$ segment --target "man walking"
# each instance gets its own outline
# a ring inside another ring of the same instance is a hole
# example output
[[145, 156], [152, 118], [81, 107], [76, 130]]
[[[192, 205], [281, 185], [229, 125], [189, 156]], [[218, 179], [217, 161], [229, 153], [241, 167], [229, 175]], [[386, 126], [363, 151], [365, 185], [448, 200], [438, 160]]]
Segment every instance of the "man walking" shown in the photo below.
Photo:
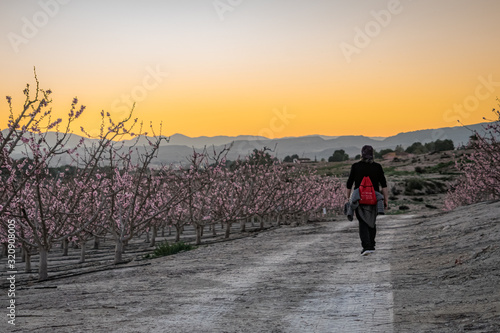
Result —
[[[356, 206], [355, 213], [359, 223], [359, 235], [361, 240], [362, 250], [361, 255], [365, 256], [375, 251], [376, 219], [379, 209], [377, 204], [363, 204], [360, 200], [359, 188], [362, 183], [364, 178], [368, 177], [372, 184], [381, 207], [383, 199], [383, 208], [388, 208], [388, 196], [387, 183], [382, 166], [378, 163], [374, 162], [373, 147], [368, 145], [364, 145], [361, 151], [361, 160], [352, 165], [349, 177], [347, 181], [347, 197], [350, 201], [351, 205]], [[354, 193], [352, 193], [352, 187], [354, 183]], [[381, 187], [382, 193], [379, 192]]]

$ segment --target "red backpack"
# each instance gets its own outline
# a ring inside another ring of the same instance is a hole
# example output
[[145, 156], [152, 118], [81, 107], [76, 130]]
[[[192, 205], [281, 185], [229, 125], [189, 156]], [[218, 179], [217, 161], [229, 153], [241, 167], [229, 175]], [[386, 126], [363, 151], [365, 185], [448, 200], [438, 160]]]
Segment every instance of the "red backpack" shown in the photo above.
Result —
[[375, 191], [372, 183], [370, 178], [366, 175], [362, 180], [361, 185], [360, 183], [359, 190], [360, 198], [359, 203], [365, 205], [375, 205], [377, 204], [377, 200]]

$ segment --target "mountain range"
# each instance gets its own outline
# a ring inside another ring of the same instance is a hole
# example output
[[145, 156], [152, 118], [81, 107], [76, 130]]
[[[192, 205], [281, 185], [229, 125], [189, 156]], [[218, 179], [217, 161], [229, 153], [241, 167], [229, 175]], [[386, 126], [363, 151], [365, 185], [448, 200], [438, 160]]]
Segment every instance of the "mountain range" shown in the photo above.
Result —
[[[260, 136], [243, 135], [232, 137], [233, 136], [197, 137], [193, 138], [180, 134], [171, 135], [168, 141], [164, 141], [161, 147], [155, 164], [186, 163], [193, 150], [199, 151], [205, 147], [214, 150], [219, 151], [231, 144], [231, 148], [227, 156], [230, 161], [247, 155], [254, 149], [261, 149], [265, 147], [271, 149], [271, 155], [281, 159], [288, 155], [296, 154], [301, 157], [319, 160], [323, 158], [327, 159], [333, 154], [335, 150], [342, 149], [352, 157], [360, 153], [362, 145], [372, 145], [376, 150], [393, 149], [399, 144], [405, 148], [416, 142], [426, 143], [438, 140], [451, 139], [456, 147], [467, 143], [474, 131], [485, 133], [483, 126], [487, 123], [473, 125], [421, 130], [401, 133], [387, 138], [359, 136], [334, 136], [312, 135], [297, 137], [290, 137], [271, 139]], [[75, 146], [82, 137], [72, 133], [66, 147], [70, 148]], [[55, 142], [56, 132], [51, 132], [47, 137], [48, 143]], [[138, 141], [139, 146], [148, 146], [147, 139], [142, 137]], [[138, 140], [127, 140], [122, 143], [127, 147], [133, 144]], [[83, 138], [89, 143], [94, 139]], [[16, 153], [13, 158], [20, 157], [20, 153]], [[63, 159], [59, 163], [70, 162]]]

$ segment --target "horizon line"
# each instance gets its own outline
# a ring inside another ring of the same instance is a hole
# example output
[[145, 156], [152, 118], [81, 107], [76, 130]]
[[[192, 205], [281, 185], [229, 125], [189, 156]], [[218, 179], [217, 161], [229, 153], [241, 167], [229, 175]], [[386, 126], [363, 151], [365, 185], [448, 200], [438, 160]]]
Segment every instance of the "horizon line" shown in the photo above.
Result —
[[[394, 135], [386, 136], [368, 136], [361, 134], [336, 135], [316, 134], [309, 134], [297, 136], [289, 136], [269, 138], [261, 135], [246, 134], [230, 135], [224, 135], [224, 134], [212, 136], [204, 135], [194, 136], [190, 136], [177, 132], [170, 135], [155, 135], [157, 136], [141, 135], [147, 137], [157, 137], [161, 136], [163, 137], [170, 138], [175, 135], [181, 135], [188, 138], [192, 139], [201, 138], [207, 138], [226, 137], [230, 138], [247, 137], [251, 137], [269, 140], [274, 140], [294, 138], [309, 137], [331, 137], [332, 139], [342, 137], [363, 137], [373, 139], [375, 140], [380, 139], [384, 139], [395, 136], [405, 133], [411, 133], [421, 131], [442, 129], [449, 128], [463, 127], [479, 125], [491, 123], [491, 122], [487, 121], [483, 122], [472, 124], [443, 127], [433, 128], [427, 128], [404, 132], [400, 132]], [[72, 134], [89, 139], [97, 139], [72, 132], [68, 132], [68, 134]], [[61, 133], [63, 132], [51, 131], [50, 130], [42, 133]], [[132, 140], [138, 136], [126, 139], [127, 140]], [[2, 132], [9, 129], [7, 128], [0, 130]], [[126, 134], [122, 135], [125, 136]]]

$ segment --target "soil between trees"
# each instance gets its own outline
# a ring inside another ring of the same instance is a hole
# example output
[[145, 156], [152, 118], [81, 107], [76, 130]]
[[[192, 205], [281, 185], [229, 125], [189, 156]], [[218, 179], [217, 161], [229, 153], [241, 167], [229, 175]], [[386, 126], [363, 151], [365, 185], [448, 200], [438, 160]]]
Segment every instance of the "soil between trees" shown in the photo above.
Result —
[[367, 257], [361, 257], [356, 223], [342, 219], [332, 222], [318, 222], [296, 227], [286, 226], [255, 234], [249, 237], [202, 246], [195, 250], [147, 261], [152, 265], [117, 269], [22, 286], [16, 293], [17, 318], [15, 327], [8, 325], [5, 314], [0, 326], [2, 332], [364, 332], [500, 332], [500, 201], [462, 207], [452, 212], [423, 215], [382, 216], [378, 221], [377, 252]]

